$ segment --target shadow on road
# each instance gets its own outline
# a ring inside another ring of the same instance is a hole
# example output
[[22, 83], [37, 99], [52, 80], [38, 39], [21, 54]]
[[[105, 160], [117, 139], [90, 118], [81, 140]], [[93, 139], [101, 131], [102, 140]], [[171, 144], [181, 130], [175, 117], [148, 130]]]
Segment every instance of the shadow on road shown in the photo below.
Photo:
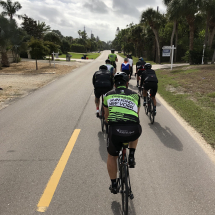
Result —
[[107, 149], [107, 144], [106, 137], [107, 139], [106, 133], [104, 133], [101, 131], [98, 132], [99, 143], [100, 145], [99, 144], [99, 149], [100, 155], [102, 159], [106, 164], [107, 161], [107, 154], [108, 156]]
[[157, 122], [156, 122], [152, 125], [150, 122], [149, 125], [152, 130], [153, 130], [160, 140], [166, 147], [174, 149], [178, 151], [183, 151], [183, 145], [179, 139], [177, 137], [171, 130], [169, 127], [164, 127], [166, 128], [161, 127], [161, 125]]
[[[111, 208], [114, 215], [123, 215], [123, 213], [121, 203], [117, 202], [118, 201], [113, 201], [111, 205]], [[135, 207], [134, 206], [133, 201], [129, 199], [128, 212], [128, 214], [132, 215], [136, 215]]]
[[123, 213], [122, 214], [121, 204], [119, 202], [115, 201], [113, 201], [111, 205], [111, 208], [114, 215], [122, 215]]

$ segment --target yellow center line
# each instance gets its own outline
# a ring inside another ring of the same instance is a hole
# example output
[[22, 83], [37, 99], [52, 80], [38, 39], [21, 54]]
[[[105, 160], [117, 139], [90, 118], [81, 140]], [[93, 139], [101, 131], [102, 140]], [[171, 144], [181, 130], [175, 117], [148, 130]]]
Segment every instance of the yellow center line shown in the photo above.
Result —
[[41, 197], [39, 202], [37, 206], [37, 211], [40, 212], [45, 212], [49, 206], [49, 205], [51, 201], [60, 179], [66, 165], [74, 146], [77, 139], [79, 135], [80, 131], [80, 129], [75, 129], [64, 151], [53, 173], [49, 180], [49, 181], [46, 187], [42, 196]]

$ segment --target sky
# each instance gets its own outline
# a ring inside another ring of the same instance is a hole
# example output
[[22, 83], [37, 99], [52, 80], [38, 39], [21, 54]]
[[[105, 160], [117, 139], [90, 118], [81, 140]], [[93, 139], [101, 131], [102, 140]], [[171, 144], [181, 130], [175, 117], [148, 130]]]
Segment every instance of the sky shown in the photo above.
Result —
[[[21, 9], [16, 13], [20, 15], [26, 14], [27, 16], [45, 23], [50, 26], [52, 30], [58, 30], [65, 36], [71, 36], [77, 39], [78, 35], [78, 30], [84, 30], [84, 25], [87, 34], [90, 38], [91, 30], [95, 37], [98, 36], [101, 40], [106, 42], [114, 40], [117, 27], [124, 29], [127, 25], [131, 23], [138, 24], [140, 20], [141, 13], [148, 8], [151, 7], [157, 10], [158, 5], [160, 13], [165, 13], [165, 7], [161, 0], [91, 0], [16, 0], [22, 5], [22, 9]], [[21, 20], [16, 20], [20, 25]], [[0, 6], [0, 12], [4, 11]], [[15, 0], [11, 1], [15, 3]]]

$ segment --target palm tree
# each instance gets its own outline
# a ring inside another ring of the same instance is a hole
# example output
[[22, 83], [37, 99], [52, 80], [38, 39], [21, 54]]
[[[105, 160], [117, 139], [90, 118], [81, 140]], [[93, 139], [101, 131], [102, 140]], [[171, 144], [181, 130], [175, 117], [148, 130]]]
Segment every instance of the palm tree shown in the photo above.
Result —
[[163, 15], [158, 12], [152, 8], [148, 8], [147, 10], [142, 13], [141, 18], [141, 23], [147, 23], [151, 28], [155, 36], [157, 48], [158, 63], [160, 63], [160, 45], [159, 36], [158, 32], [160, 27], [164, 20], [164, 19]]
[[16, 15], [16, 12], [22, 8], [21, 4], [18, 2], [14, 2], [13, 4], [11, 0], [7, 0], [7, 2], [3, 1], [0, 1], [0, 6], [2, 6], [4, 10], [2, 13], [3, 16], [9, 16], [10, 18], [10, 20], [12, 20], [14, 15], [15, 15], [19, 18], [21, 18], [21, 16], [20, 15]]
[[[174, 57], [176, 62], [177, 54], [177, 38], [178, 38], [177, 34], [178, 30], [177, 31], [178, 25], [178, 19], [179, 19], [181, 15], [180, 6], [180, 0], [175, 0], [174, 2], [171, 0], [163, 0], [164, 3], [167, 7], [168, 16], [170, 21], [173, 21], [173, 29], [171, 37], [170, 44], [172, 47], [173, 43], [174, 35], [176, 34], [175, 46], [176, 48]], [[171, 53], [172, 55], [172, 52]], [[171, 60], [171, 57], [170, 58]]]

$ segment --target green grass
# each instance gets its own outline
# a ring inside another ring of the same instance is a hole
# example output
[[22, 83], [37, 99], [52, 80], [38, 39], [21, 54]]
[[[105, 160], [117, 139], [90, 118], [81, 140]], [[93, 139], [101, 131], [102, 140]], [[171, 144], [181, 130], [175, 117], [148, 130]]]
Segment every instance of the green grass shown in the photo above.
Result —
[[[140, 59], [137, 57], [132, 56], [133, 62], [133, 63], [135, 66], [138, 61]], [[147, 61], [145, 62], [152, 64], [150, 65], [157, 64], [155, 62], [146, 60], [145, 58], [144, 61]], [[123, 58], [127, 57], [122, 53], [116, 53]]]
[[[81, 56], [82, 58], [84, 54], [86, 54], [89, 59], [96, 59], [100, 54], [101, 53], [78, 53], [70, 52], [69, 51], [70, 55], [72, 55], [71, 59], [81, 59]], [[64, 54], [60, 55], [59, 54], [59, 58], [66, 58], [66, 55]]]
[[[198, 131], [213, 148], [215, 148], [215, 101], [212, 101], [211, 98], [215, 98], [215, 92], [207, 94], [208, 93], [199, 92], [198, 86], [194, 91], [190, 92], [186, 92], [186, 76], [183, 74], [189, 74], [196, 73], [198, 69], [191, 69], [185, 70], [183, 68], [179, 69], [176, 69], [171, 72], [167, 72], [167, 70], [157, 70], [156, 73], [159, 81], [158, 86], [158, 92], [177, 112], [192, 126]], [[173, 87], [177, 89], [177, 87], [183, 87], [185, 90], [185, 92], [181, 94], [167, 90], [169, 86]], [[194, 79], [196, 76], [196, 80], [198, 80], [199, 76], [195, 74]], [[187, 84], [187, 88], [189, 89], [189, 84]], [[182, 75], [177, 77], [180, 73]]]

